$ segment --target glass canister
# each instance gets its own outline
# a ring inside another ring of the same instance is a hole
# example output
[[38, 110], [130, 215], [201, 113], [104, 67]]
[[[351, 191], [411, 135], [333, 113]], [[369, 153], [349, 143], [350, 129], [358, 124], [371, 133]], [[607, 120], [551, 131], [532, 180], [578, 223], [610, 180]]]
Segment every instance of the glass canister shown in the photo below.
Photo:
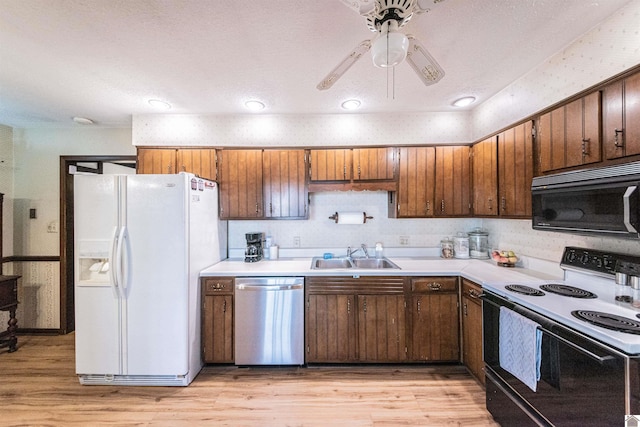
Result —
[[454, 247], [453, 249], [455, 258], [469, 258], [469, 238], [467, 233], [463, 232], [458, 232], [456, 236], [453, 239]]
[[469, 252], [471, 258], [480, 259], [485, 259], [489, 258], [489, 250], [488, 237], [489, 233], [479, 228], [477, 228], [468, 233], [469, 237]]
[[441, 247], [441, 257], [449, 259], [449, 258], [453, 258], [454, 254], [454, 244], [452, 240], [447, 237], [443, 238], [440, 243]]

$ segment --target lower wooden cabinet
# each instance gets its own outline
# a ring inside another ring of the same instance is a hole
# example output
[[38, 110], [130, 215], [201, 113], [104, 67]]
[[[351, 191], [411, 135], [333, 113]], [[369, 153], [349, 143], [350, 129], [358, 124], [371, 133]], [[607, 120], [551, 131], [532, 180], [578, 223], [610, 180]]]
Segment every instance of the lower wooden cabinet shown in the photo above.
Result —
[[384, 363], [395, 363], [407, 361], [405, 300], [404, 289], [404, 277], [307, 277], [305, 281], [305, 294], [306, 363], [347, 363], [351, 362]]
[[233, 294], [234, 279], [230, 277], [208, 277], [201, 280], [202, 303], [202, 323], [201, 327], [202, 337], [202, 355], [204, 363], [234, 363], [233, 320], [234, 299]]
[[466, 279], [462, 279], [462, 315], [463, 345], [463, 362], [472, 374], [483, 384], [485, 384], [484, 365], [482, 351], [482, 304], [479, 297], [482, 291], [481, 286]]
[[424, 278], [411, 278], [411, 300], [412, 338], [411, 342], [412, 354], [412, 360], [417, 361], [441, 362], [448, 361], [459, 361], [459, 326], [458, 293], [458, 277], [424, 277]]

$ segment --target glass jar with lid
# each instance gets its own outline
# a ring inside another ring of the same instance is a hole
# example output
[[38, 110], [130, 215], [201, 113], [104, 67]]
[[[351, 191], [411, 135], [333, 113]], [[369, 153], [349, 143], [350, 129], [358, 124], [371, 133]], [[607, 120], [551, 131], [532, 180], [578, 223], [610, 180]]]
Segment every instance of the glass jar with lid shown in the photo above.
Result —
[[453, 241], [447, 237], [443, 238], [440, 243], [441, 248], [441, 252], [440, 253], [442, 258], [453, 258], [454, 254], [454, 246]]
[[488, 237], [489, 233], [481, 228], [476, 228], [468, 233], [469, 239], [469, 253], [471, 258], [480, 259], [485, 259], [489, 258], [489, 248]]
[[469, 238], [467, 233], [463, 232], [458, 232], [456, 236], [453, 238], [454, 244], [454, 258], [462, 258], [464, 259], [469, 258]]

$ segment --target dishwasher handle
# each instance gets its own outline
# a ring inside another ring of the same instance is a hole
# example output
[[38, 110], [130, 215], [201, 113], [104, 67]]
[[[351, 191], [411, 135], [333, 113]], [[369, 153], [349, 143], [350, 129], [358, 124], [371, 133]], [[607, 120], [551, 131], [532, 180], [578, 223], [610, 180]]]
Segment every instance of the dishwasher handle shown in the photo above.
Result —
[[291, 285], [287, 284], [279, 285], [263, 285], [241, 284], [236, 284], [235, 288], [236, 290], [251, 291], [273, 291], [292, 290], [303, 289], [303, 284], [295, 284]]

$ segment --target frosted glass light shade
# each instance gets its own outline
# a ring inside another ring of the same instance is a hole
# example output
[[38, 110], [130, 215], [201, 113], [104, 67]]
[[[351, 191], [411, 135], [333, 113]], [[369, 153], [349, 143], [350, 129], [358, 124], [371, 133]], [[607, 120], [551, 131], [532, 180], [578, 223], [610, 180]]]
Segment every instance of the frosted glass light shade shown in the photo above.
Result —
[[408, 39], [403, 33], [397, 32], [387, 32], [376, 39], [373, 44], [371, 49], [373, 62], [375, 66], [383, 68], [388, 67], [392, 67], [398, 64], [404, 60], [407, 54], [409, 43]]

